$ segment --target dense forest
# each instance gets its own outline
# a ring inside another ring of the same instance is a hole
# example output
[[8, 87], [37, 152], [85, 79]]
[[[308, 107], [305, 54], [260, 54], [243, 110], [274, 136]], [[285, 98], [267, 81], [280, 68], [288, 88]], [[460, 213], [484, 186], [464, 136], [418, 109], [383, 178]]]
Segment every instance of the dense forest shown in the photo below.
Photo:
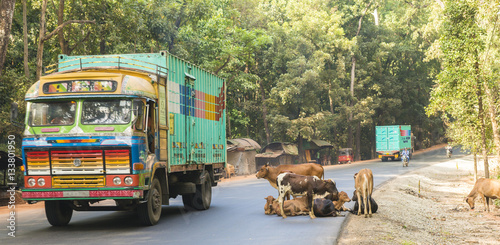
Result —
[[227, 134], [229, 138], [251, 138], [263, 145], [276, 141], [295, 142], [299, 139], [322, 139], [331, 142], [335, 148], [349, 147], [354, 149], [356, 159], [368, 159], [375, 156], [375, 125], [411, 124], [417, 150], [451, 139], [476, 153], [486, 154], [500, 146], [498, 131], [498, 93], [497, 72], [500, 67], [496, 58], [498, 54], [498, 1], [461, 0], [214, 0], [0, 0], [0, 132], [2, 144], [8, 134], [21, 135], [21, 131], [9, 122], [10, 102], [18, 102], [22, 113], [25, 90], [43, 73], [43, 66], [55, 63], [58, 54], [78, 55], [158, 52], [164, 50], [213, 72], [227, 80]]

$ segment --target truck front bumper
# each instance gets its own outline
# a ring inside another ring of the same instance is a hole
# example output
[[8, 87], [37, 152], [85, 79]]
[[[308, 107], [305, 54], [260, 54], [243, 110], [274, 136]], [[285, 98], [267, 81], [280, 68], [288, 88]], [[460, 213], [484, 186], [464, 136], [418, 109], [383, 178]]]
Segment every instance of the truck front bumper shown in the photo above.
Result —
[[100, 199], [142, 199], [144, 194], [143, 190], [138, 189], [110, 188], [102, 188], [98, 189], [77, 189], [79, 190], [71, 189], [38, 189], [22, 190], [22, 199], [29, 201], [56, 200]]

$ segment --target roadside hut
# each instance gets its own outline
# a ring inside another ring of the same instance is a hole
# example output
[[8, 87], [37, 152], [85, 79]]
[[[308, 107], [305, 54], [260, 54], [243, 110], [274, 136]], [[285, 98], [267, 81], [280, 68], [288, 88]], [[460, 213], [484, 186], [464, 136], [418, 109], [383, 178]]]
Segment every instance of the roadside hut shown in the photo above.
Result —
[[278, 142], [273, 142], [263, 148], [260, 154], [255, 155], [256, 161], [256, 168], [258, 169], [262, 166], [268, 163], [273, 166], [285, 164], [297, 164], [299, 158], [297, 145], [292, 143]]
[[[323, 165], [330, 165], [331, 163], [330, 157], [331, 155], [331, 150], [333, 147], [333, 145], [326, 141], [322, 140], [315, 139], [310, 141], [304, 140], [302, 142], [305, 156], [306, 162], [314, 162]], [[319, 154], [321, 150], [322, 154]]]
[[256, 151], [261, 149], [261, 146], [255, 141], [251, 139], [245, 138], [241, 138], [237, 139], [227, 139], [227, 163], [234, 166], [234, 170], [236, 175], [243, 175], [252, 174], [256, 172], [256, 168], [255, 157], [257, 153]]

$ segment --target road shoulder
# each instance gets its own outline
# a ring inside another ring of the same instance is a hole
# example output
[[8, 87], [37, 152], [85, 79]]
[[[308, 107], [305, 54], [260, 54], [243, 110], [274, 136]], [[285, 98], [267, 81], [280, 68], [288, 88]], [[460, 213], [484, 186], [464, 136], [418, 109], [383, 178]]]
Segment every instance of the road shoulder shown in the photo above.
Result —
[[484, 205], [476, 200], [476, 209], [472, 212], [464, 201], [464, 197], [468, 195], [474, 184], [473, 170], [473, 161], [471, 155], [460, 158], [453, 159], [414, 171], [400, 176], [387, 182], [375, 190], [373, 197], [378, 202], [379, 210], [372, 218], [366, 218], [349, 214], [339, 235], [338, 244], [373, 244], [376, 240], [377, 244], [467, 244], [471, 243], [490, 244], [497, 244], [500, 231], [500, 210], [490, 205], [491, 213], [484, 212]]

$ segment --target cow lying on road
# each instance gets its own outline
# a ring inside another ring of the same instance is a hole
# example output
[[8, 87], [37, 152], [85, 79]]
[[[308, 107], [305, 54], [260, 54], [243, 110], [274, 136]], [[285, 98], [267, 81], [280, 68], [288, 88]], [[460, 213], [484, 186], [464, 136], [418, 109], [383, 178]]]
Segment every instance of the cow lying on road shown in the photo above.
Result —
[[[313, 210], [314, 198], [323, 198], [327, 197], [334, 201], [338, 201], [338, 191], [335, 182], [332, 180], [322, 180], [316, 176], [307, 176], [290, 173], [283, 173], [278, 175], [277, 180], [278, 191], [279, 195], [278, 199], [280, 210], [283, 210], [285, 196], [289, 194], [293, 196], [306, 196], [307, 206], [308, 211], [311, 218], [315, 218]], [[282, 213], [283, 218], [286, 218], [286, 214]]]
[[[284, 201], [283, 209], [285, 213], [287, 216], [306, 215], [308, 214], [307, 204], [306, 201], [306, 197], [298, 197], [292, 200], [288, 200]], [[267, 202], [264, 208], [265, 210], [265, 214], [277, 214], [278, 216], [282, 216], [282, 213], [279, 204], [278, 200], [276, 199], [272, 196], [267, 196], [269, 197], [265, 198]]]
[[[358, 201], [356, 191], [354, 191], [352, 201], [356, 202], [355, 203], [353, 208], [354, 209], [349, 211], [354, 214], [358, 214], [358, 213], [360, 202]], [[370, 202], [372, 210], [372, 213], [376, 213], [378, 209], [378, 205], [372, 197], [370, 197]], [[365, 207], [361, 201], [361, 214], [364, 214], [363, 209], [364, 211]]]
[[[288, 200], [284, 201], [283, 209], [286, 216], [308, 215], [307, 200], [305, 196], [303, 197], [298, 197], [292, 200]], [[337, 216], [337, 212], [333, 203], [330, 199], [318, 198], [314, 200], [313, 213], [314, 211], [315, 216], [322, 217], [333, 216]], [[270, 196], [264, 199], [266, 200], [265, 210], [265, 214], [277, 214], [278, 216], [282, 216], [282, 213], [279, 207], [279, 201]]]
[[303, 163], [305, 164], [289, 165], [279, 165], [275, 167], [269, 166], [269, 164], [262, 166], [255, 176], [259, 179], [263, 178], [267, 179], [272, 186], [277, 189], [277, 184], [276, 180], [278, 175], [281, 173], [288, 171], [296, 174], [310, 176], [316, 176], [322, 180], [324, 176], [324, 170], [322, 166], [318, 164], [312, 163]]
[[338, 211], [351, 211], [351, 209], [345, 207], [344, 205], [346, 202], [350, 202], [351, 200], [348, 196], [346, 192], [342, 191], [339, 194], [339, 200], [337, 201], [333, 201], [334, 205], [335, 205], [335, 209]]
[[475, 198], [480, 197], [485, 203], [485, 211], [489, 212], [489, 199], [500, 199], [500, 180], [480, 178], [476, 182], [472, 190], [465, 200], [469, 205], [471, 209], [474, 209], [475, 203]]
[[[373, 189], [373, 175], [371, 169], [363, 169], [354, 175], [357, 200], [361, 202], [364, 207], [364, 211], [365, 217], [372, 217], [372, 208], [370, 200], [372, 195]], [[358, 215], [361, 215], [361, 204], [358, 208]], [[366, 209], [368, 205], [368, 210]]]

